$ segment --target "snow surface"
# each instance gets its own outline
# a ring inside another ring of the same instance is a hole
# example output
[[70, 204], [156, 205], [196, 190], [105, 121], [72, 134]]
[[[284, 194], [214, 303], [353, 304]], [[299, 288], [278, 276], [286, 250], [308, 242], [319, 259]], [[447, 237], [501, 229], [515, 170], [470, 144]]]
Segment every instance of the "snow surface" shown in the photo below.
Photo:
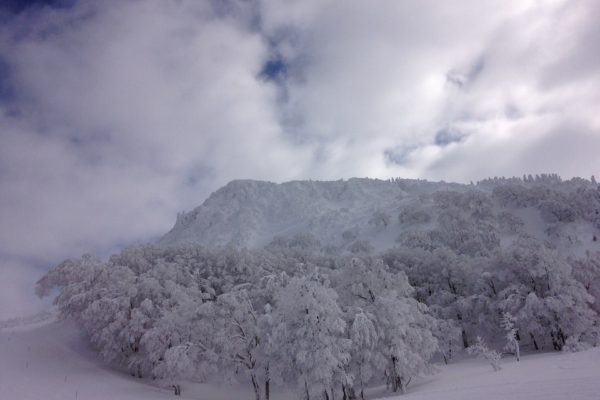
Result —
[[[86, 341], [72, 324], [48, 319], [43, 323], [36, 317], [33, 321], [24, 319], [21, 325], [13, 323], [8, 328], [6, 323], [0, 330], [0, 400], [113, 399], [133, 400], [174, 399], [172, 391], [158, 387], [151, 381], [139, 380], [102, 363]], [[525, 355], [519, 363], [511, 357], [503, 358], [503, 370], [494, 373], [490, 365], [480, 360], [467, 358], [447, 366], [441, 366], [438, 374], [411, 384], [406, 395], [394, 397], [382, 387], [369, 390], [368, 394], [371, 399], [382, 397], [409, 400], [502, 400], [566, 400], [600, 399], [600, 347], [589, 350], [577, 353], [552, 353]], [[192, 383], [183, 384], [183, 399], [195, 399], [200, 400], [253, 399], [250, 386], [223, 386]], [[291, 399], [293, 394], [274, 391], [273, 400]]]
[[566, 399], [579, 400], [600, 398], [600, 347], [577, 353], [551, 353], [526, 355], [517, 363], [513, 356], [502, 360], [502, 370], [494, 373], [490, 364], [478, 359], [466, 359], [456, 364], [443, 367], [440, 373], [409, 388], [409, 394], [398, 398], [409, 400], [482, 400], [552, 400]]
[[[63, 321], [49, 320], [42, 325], [38, 322], [31, 325], [26, 321], [23, 325], [0, 328], [0, 400], [65, 400], [69, 399], [98, 400], [116, 399], [131, 400], [174, 399], [173, 391], [167, 388], [161, 388], [150, 381], [134, 378], [103, 363], [87, 341], [72, 323]], [[183, 395], [180, 399], [221, 400], [253, 398], [250, 387], [234, 387], [228, 386], [224, 389], [215, 384], [183, 384]]]

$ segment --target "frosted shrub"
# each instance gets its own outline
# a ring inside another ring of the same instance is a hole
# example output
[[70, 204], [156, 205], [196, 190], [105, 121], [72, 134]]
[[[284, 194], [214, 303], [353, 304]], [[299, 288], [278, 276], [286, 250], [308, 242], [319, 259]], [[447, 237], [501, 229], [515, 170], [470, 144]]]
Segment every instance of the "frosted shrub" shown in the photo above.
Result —
[[566, 339], [565, 344], [562, 350], [565, 352], [577, 352], [589, 349], [591, 347], [588, 343], [580, 341], [580, 337], [579, 335], [575, 335], [570, 337]]
[[496, 350], [489, 349], [487, 345], [481, 337], [477, 337], [477, 342], [467, 349], [468, 353], [484, 359], [489, 362], [495, 372], [501, 370], [500, 360], [502, 356]]

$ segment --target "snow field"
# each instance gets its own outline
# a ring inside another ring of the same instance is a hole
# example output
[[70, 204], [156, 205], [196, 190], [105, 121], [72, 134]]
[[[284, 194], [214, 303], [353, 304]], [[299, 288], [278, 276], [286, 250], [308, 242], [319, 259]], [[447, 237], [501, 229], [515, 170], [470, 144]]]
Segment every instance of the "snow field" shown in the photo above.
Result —
[[[83, 337], [72, 324], [61, 321], [26, 327], [13, 327], [0, 330], [0, 400], [66, 400], [70, 399], [101, 400], [111, 399], [134, 400], [175, 399], [171, 390], [155, 386], [152, 381], [136, 379], [123, 372], [117, 371], [102, 363]], [[369, 398], [383, 398], [405, 400], [595, 400], [600, 399], [600, 347], [577, 353], [562, 353], [556, 352], [524, 355], [519, 363], [509, 356], [502, 359], [502, 370], [494, 372], [489, 364], [482, 360], [469, 358], [439, 367], [439, 373], [412, 383], [405, 395], [393, 396], [382, 387], [370, 389], [367, 393]], [[253, 399], [253, 394], [250, 386], [237, 386], [188, 383], [183, 385], [182, 399], [209, 400], [238, 400]], [[293, 398], [293, 393], [275, 391], [272, 395], [272, 400], [287, 400]]]

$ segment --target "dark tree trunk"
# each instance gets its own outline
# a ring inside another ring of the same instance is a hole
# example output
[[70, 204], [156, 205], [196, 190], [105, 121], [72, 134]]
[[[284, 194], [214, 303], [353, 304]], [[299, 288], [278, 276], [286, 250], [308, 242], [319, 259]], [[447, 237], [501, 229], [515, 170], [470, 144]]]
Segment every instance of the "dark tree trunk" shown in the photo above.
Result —
[[391, 384], [392, 392], [397, 392], [398, 387], [397, 386], [396, 365], [396, 361], [395, 357], [391, 357], [392, 363], [392, 368], [390, 372], [390, 380]]
[[561, 334], [560, 332], [551, 332], [551, 338], [553, 346], [553, 348], [557, 351], [561, 351], [563, 347], [564, 342], [562, 341]]
[[270, 381], [269, 366], [267, 365], [265, 369], [265, 400], [270, 400]]
[[251, 379], [255, 395], [255, 400], [260, 400], [261, 398], [260, 391], [260, 387], [255, 375], [253, 373], [251, 376]]
[[401, 377], [397, 375], [396, 369], [396, 365], [397, 359], [394, 357], [392, 357], [392, 392], [396, 392], [400, 389], [402, 389], [402, 382]]
[[265, 382], [265, 400], [270, 400], [270, 379], [267, 379]]
[[459, 311], [459, 313], [457, 313], [457, 320], [460, 321], [461, 328], [461, 332], [463, 344], [463, 346], [465, 349], [469, 347], [466, 331], [462, 323], [463, 317], [462, 319], [462, 315]]
[[558, 335], [558, 336], [560, 340], [561, 344], [561, 349], [566, 343], [566, 338], [562, 330], [560, 329], [559, 328]]
[[306, 400], [310, 400], [310, 396], [307, 382], [305, 379], [305, 392]]
[[534, 333], [530, 333], [530, 337], [533, 343], [535, 350], [538, 351], [539, 349], [539, 347], [536, 340], [534, 335], [532, 334]]
[[356, 398], [356, 396], [355, 391], [353, 387], [348, 387], [347, 390], [347, 396], [348, 400], [355, 400]]

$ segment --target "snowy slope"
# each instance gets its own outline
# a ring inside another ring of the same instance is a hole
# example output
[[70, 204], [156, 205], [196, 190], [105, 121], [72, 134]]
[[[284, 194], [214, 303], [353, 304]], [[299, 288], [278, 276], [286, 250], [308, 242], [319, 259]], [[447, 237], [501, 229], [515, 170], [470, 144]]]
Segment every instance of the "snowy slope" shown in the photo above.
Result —
[[549, 353], [524, 356], [520, 362], [516, 362], [514, 358], [503, 359], [503, 369], [495, 373], [485, 361], [468, 359], [454, 365], [444, 366], [439, 374], [410, 388], [410, 394], [398, 398], [409, 400], [481, 400], [548, 400], [557, 399], [590, 400], [600, 398], [600, 349], [597, 348], [579, 353]]
[[[40, 326], [38, 321], [34, 326], [16, 326], [0, 329], [0, 400], [103, 399], [146, 400], [175, 398], [170, 390], [157, 387], [150, 381], [139, 380], [128, 375], [111, 369], [100, 362], [73, 325], [49, 321]], [[557, 400], [570, 399], [575, 400], [598, 399], [600, 395], [600, 348], [577, 353], [550, 353], [525, 356], [519, 364], [510, 358], [504, 359], [502, 371], [493, 372], [491, 367], [482, 361], [467, 359], [448, 366], [442, 366], [438, 374], [411, 385], [407, 394], [397, 398], [408, 400], [477, 400], [481, 399], [500, 400]], [[183, 399], [214, 400], [237, 399], [241, 400], [253, 398], [250, 387], [231, 387], [188, 383], [183, 386]], [[369, 390], [371, 398], [391, 396], [382, 387]], [[291, 398], [291, 394], [276, 392], [271, 396], [274, 400]]]
[[[11, 324], [11, 328], [0, 328], [0, 400], [62, 400], [71, 399], [94, 400], [121, 399], [126, 400], [145, 400], [174, 398], [172, 390], [156, 386], [152, 381], [139, 380], [102, 363], [87, 341], [73, 324], [61, 321], [48, 320], [43, 323], [39, 321], [30, 325], [26, 320], [24, 325]], [[251, 399], [252, 395], [248, 389], [239, 387], [224, 389], [216, 385], [196, 384], [183, 385], [183, 395], [180, 399], [198, 399], [225, 400], [233, 398], [240, 399]]]

